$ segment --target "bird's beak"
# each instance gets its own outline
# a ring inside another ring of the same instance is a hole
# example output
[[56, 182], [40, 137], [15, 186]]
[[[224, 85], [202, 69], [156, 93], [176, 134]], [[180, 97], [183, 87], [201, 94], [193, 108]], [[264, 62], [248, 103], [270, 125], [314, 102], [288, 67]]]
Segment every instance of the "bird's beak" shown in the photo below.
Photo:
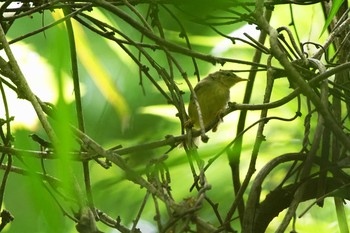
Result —
[[238, 77], [238, 80], [241, 81], [250, 81], [247, 79]]

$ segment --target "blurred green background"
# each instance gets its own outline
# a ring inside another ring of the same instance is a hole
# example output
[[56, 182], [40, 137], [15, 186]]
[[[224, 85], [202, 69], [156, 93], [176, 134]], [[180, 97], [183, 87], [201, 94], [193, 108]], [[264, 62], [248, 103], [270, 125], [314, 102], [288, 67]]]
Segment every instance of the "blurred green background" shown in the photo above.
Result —
[[[83, 95], [82, 101], [85, 120], [86, 133], [107, 149], [117, 145], [125, 147], [164, 139], [165, 135], [179, 135], [181, 131], [180, 122], [176, 115], [177, 111], [174, 106], [168, 104], [166, 100], [143, 75], [141, 85], [137, 66], [117, 45], [85, 29], [81, 25], [74, 23], [79, 62], [79, 70]], [[68, 44], [65, 27], [55, 27], [12, 45], [13, 50], [33, 91], [43, 100], [55, 104], [61, 99], [69, 113], [67, 117], [72, 124], [76, 124], [76, 120]], [[55, 201], [36, 178], [15, 174], [10, 174], [5, 196], [5, 206], [15, 217], [15, 221], [8, 225], [5, 232], [75, 232], [74, 223], [63, 214]], [[111, 216], [120, 216], [123, 224], [130, 225], [143, 200], [146, 191], [126, 180], [122, 171], [115, 167], [106, 170], [94, 163], [90, 163], [93, 194], [96, 206]], [[254, 53], [253, 49], [245, 44], [238, 42], [234, 44], [218, 35], [208, 27], [196, 23], [209, 10], [211, 6], [198, 9], [198, 3], [183, 7], [182, 11], [171, 8], [180, 16], [191, 41], [194, 50], [207, 54], [251, 61]], [[288, 151], [300, 151], [303, 134], [303, 116], [291, 122], [269, 122], [265, 131], [266, 141], [262, 146], [258, 160], [257, 171], [272, 158]], [[28, 103], [7, 92], [13, 96], [10, 108], [11, 114], [15, 116], [14, 147], [29, 150], [39, 150], [39, 146], [28, 137], [33, 132], [46, 139], [44, 131], [35, 120], [35, 114]], [[222, 155], [207, 171], [208, 180], [212, 187], [207, 196], [219, 203], [218, 209], [226, 213], [233, 199], [232, 192], [231, 175], [226, 155]], [[189, 190], [192, 184], [192, 176], [185, 153], [182, 148], [175, 148], [166, 160], [171, 176], [171, 185], [175, 201], [180, 201], [193, 195]], [[324, 20], [319, 4], [309, 6], [293, 6], [295, 22], [301, 41], [324, 41], [326, 34], [319, 38]], [[331, 200], [327, 200], [321, 212], [316, 205], [297, 224], [297, 229], [301, 232], [337, 232], [337, 224], [334, 207]], [[234, 112], [224, 118], [224, 122], [220, 125], [217, 133], [209, 133], [210, 140], [207, 144], [201, 143], [199, 147], [199, 155], [206, 162], [222, 149], [235, 137], [238, 112]], [[52, 22], [60, 14], [58, 10], [16, 20], [8, 34], [8, 38], [15, 38]], [[168, 147], [128, 155], [128, 160], [136, 170], [143, 172], [151, 158], [158, 158], [166, 152]], [[89, 14], [109, 22], [137, 41], [141, 38], [141, 34], [121, 20], [108, 13], [95, 9]], [[185, 41], [179, 37], [179, 27], [164, 9], [160, 14], [167, 39], [183, 46]], [[244, 138], [241, 178], [245, 176], [255, 135], [256, 128], [252, 128]], [[290, 10], [288, 6], [275, 6], [271, 25], [275, 27], [287, 25], [291, 22]], [[237, 64], [214, 65], [198, 60], [200, 74], [203, 79], [208, 73], [221, 69], [248, 69], [249, 66]], [[259, 32], [251, 25], [235, 24], [220, 28], [223, 33], [233, 33], [234, 36], [243, 37], [243, 31], [256, 38]], [[267, 73], [260, 72], [257, 78], [251, 103], [262, 103]], [[177, 60], [191, 79], [192, 85], [196, 84], [195, 71], [190, 58], [175, 53]], [[287, 80], [279, 79], [275, 84], [272, 100], [278, 100], [291, 92]], [[296, 109], [296, 101], [292, 102], [280, 108], [271, 110], [269, 114], [287, 118], [294, 116]], [[15, 158], [14, 164], [32, 171], [40, 171], [40, 160], [23, 155], [24, 163]], [[279, 171], [274, 172], [266, 182], [265, 195], [282, 180], [286, 167], [282, 167]], [[241, 83], [232, 88], [231, 97], [233, 102], [242, 103], [245, 85]], [[47, 170], [58, 176], [66, 171], [65, 165], [58, 165], [53, 161], [45, 161]], [[175, 72], [176, 82], [184, 93], [183, 100], [188, 103], [190, 92], [180, 73]], [[145, 221], [153, 225], [154, 207], [149, 200], [141, 218]], [[69, 165], [66, 176], [72, 169], [83, 189], [82, 167], [79, 162]], [[168, 68], [164, 53], [155, 50], [152, 55], [159, 65]], [[216, 221], [209, 206], [205, 206], [199, 213], [204, 219]], [[260, 112], [248, 112], [247, 126], [258, 120]], [[63, 82], [64, 96], [59, 96], [57, 87], [58, 79]], [[154, 70], [149, 70], [153, 77], [162, 86], [166, 86]], [[281, 219], [277, 218], [271, 225], [269, 232], [273, 232]], [[145, 6], [135, 6], [142, 12], [146, 12]], [[103, 231], [112, 232], [109, 228], [99, 225]], [[188, 17], [185, 11], [198, 13]], [[239, 75], [246, 78], [249, 73], [243, 73]], [[70, 207], [68, 203], [64, 208], [70, 212]], [[80, 149], [77, 144], [71, 146], [75, 149]], [[152, 232], [151, 228], [143, 232]], [[267, 62], [264, 56], [262, 63]]]

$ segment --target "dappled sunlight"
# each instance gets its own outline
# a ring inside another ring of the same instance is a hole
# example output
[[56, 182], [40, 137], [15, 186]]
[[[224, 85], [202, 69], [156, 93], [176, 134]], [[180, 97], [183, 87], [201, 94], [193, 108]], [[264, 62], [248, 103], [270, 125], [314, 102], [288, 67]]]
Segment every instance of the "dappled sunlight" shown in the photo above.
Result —
[[[17, 44], [10, 46], [28, 83], [34, 94], [38, 96], [43, 102], [56, 103], [58, 96], [56, 88], [54, 73], [53, 73], [51, 65], [44, 58], [37, 54], [32, 47], [23, 43], [15, 43]], [[37, 116], [29, 101], [18, 98], [16, 93], [12, 90], [6, 87], [7, 98], [9, 103], [10, 115], [15, 117], [13, 124], [14, 127], [27, 128], [32, 130], [36, 128], [38, 123]], [[65, 82], [65, 97], [70, 103], [74, 100], [72, 83], [68, 82]], [[4, 110], [0, 107], [0, 114], [2, 115]], [[65, 79], [68, 79], [67, 74], [64, 74]], [[2, 50], [2, 55], [4, 54]]]
[[[349, 199], [349, 175], [350, 128], [348, 109], [350, 105], [348, 35], [348, 12], [332, 8], [330, 3], [340, 4], [340, 0], [320, 1], [283, 1], [205, 0], [179, 1], [176, 5], [170, 1], [55, 1], [15, 2], [9, 0], [0, 7], [0, 47], [1, 104], [0, 109], [0, 144], [2, 177], [0, 191], [0, 205], [15, 217], [8, 220], [9, 232], [37, 231], [88, 232], [175, 232], [233, 232], [252, 233], [298, 231], [347, 232], [349, 215]], [[334, 21], [320, 37], [326, 17]], [[340, 12], [337, 17], [327, 16], [332, 9]], [[25, 215], [20, 213], [25, 205]]]

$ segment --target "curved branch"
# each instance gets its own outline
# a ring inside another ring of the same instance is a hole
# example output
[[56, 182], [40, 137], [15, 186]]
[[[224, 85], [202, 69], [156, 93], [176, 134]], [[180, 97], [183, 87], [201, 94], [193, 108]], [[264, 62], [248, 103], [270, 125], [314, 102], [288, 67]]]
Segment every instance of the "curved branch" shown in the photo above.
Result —
[[301, 77], [299, 73], [295, 68], [289, 61], [286, 56], [280, 48], [278, 41], [278, 32], [272, 27], [268, 23], [263, 16], [263, 0], [257, 0], [255, 16], [258, 24], [261, 29], [267, 31], [270, 36], [270, 41], [271, 51], [275, 58], [278, 60], [288, 73], [288, 77], [295, 82], [300, 89], [302, 93], [308, 97], [315, 106], [317, 110], [324, 117], [326, 127], [329, 127], [336, 137], [341, 141], [345, 148], [350, 149], [350, 141], [349, 137], [345, 134], [339, 124], [335, 121], [333, 116], [327, 107], [322, 103], [320, 99], [307, 82]]

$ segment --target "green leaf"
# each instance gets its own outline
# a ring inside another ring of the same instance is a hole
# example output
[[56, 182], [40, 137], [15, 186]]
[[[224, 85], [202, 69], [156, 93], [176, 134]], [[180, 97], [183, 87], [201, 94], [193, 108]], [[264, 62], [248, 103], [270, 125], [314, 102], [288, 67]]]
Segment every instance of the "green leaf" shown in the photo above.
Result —
[[333, 18], [338, 11], [344, 0], [334, 0], [333, 3], [331, 10], [327, 19], [325, 23], [321, 33], [320, 36], [320, 38], [326, 29], [327, 29]]

